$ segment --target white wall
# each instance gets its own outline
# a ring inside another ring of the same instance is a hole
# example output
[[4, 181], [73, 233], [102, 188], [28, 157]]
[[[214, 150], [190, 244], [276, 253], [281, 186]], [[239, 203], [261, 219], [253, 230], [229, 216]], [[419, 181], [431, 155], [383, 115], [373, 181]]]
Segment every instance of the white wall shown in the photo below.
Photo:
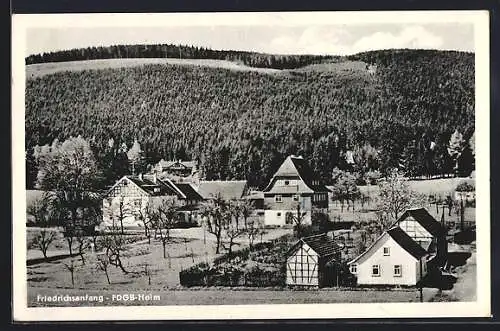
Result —
[[[136, 216], [139, 209], [143, 210], [149, 202], [149, 198], [144, 196], [145, 197], [123, 197], [123, 204], [124, 215], [126, 215], [123, 220], [123, 226], [128, 227], [143, 226], [143, 222], [139, 219]], [[120, 227], [120, 221], [119, 217], [120, 213], [120, 202], [122, 197], [111, 197], [103, 200], [103, 226], [113, 226], [113, 217], [114, 219], [114, 226]], [[138, 200], [139, 205], [134, 204]]]
[[[418, 272], [417, 268], [418, 260], [401, 247], [386, 233], [377, 244], [373, 247], [371, 252], [368, 252], [366, 256], [357, 261], [357, 283], [360, 285], [407, 285], [409, 286], [416, 285]], [[372, 276], [372, 266], [378, 264], [380, 267], [380, 276]], [[402, 265], [402, 273], [400, 277], [394, 275], [394, 265]], [[390, 251], [390, 256], [383, 256], [383, 247], [388, 247]]]
[[[296, 210], [264, 210], [264, 225], [275, 226], [282, 226], [286, 225], [286, 213], [289, 212], [296, 214]], [[312, 223], [311, 220], [311, 211], [307, 211], [302, 224], [309, 225]], [[295, 224], [290, 224], [293, 225]]]
[[307, 285], [318, 286], [319, 282], [318, 261], [319, 259], [317, 253], [312, 250], [305, 242], [295, 253], [287, 258], [287, 270], [286, 285]]

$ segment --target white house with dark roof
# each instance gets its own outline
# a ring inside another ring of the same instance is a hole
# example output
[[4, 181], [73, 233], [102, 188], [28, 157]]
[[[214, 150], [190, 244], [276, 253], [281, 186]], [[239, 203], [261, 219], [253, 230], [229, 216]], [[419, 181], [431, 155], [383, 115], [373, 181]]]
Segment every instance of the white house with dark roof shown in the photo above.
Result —
[[311, 224], [311, 216], [313, 208], [321, 212], [328, 213], [328, 193], [329, 191], [302, 157], [293, 155], [287, 157], [273, 176], [268, 185], [263, 189], [264, 201], [264, 219], [265, 225], [270, 225], [283, 226], [287, 225], [292, 226], [293, 222], [289, 216], [297, 214], [297, 205], [300, 205], [301, 214], [305, 212], [303, 224]]
[[120, 218], [123, 223], [124, 227], [132, 227], [143, 226], [143, 222], [140, 217], [144, 215], [146, 207], [152, 205], [155, 200], [164, 199], [171, 199], [176, 201], [179, 208], [179, 212], [183, 212], [184, 216], [188, 219], [196, 219], [195, 215], [191, 215], [198, 205], [203, 199], [194, 189], [190, 184], [182, 183], [175, 183], [168, 179], [161, 180], [155, 175], [141, 175], [135, 176], [124, 176], [113, 185], [106, 193], [103, 198], [102, 206], [103, 210], [103, 226], [117, 226]]
[[357, 276], [357, 285], [385, 285], [414, 286], [427, 275], [427, 269], [428, 253], [416, 242], [411, 238], [400, 228], [396, 226], [383, 233], [372, 245], [356, 258], [348, 263], [351, 273]]

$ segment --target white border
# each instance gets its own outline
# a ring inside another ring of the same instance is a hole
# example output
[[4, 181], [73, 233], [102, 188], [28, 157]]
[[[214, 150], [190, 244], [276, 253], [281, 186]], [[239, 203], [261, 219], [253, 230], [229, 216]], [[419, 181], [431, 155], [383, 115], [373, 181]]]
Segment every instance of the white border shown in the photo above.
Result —
[[[12, 183], [13, 205], [13, 318], [17, 321], [128, 320], [253, 319], [372, 318], [377, 317], [405, 318], [444, 317], [490, 317], [490, 234], [489, 137], [489, 13], [485, 11], [406, 11], [402, 12], [312, 12], [258, 13], [132, 14], [77, 14], [13, 15], [12, 20], [12, 158], [13, 179]], [[279, 26], [296, 26], [312, 24], [333, 24], [394, 23], [473, 23], [475, 31], [476, 133], [477, 240], [477, 302], [465, 303], [393, 303], [359, 304], [293, 304], [209, 306], [76, 307], [52, 308], [27, 308], [26, 241], [25, 212], [26, 208], [24, 146], [25, 139], [24, 112], [25, 70], [24, 66], [26, 30], [31, 27], [74, 27], [169, 26], [258, 25]]]

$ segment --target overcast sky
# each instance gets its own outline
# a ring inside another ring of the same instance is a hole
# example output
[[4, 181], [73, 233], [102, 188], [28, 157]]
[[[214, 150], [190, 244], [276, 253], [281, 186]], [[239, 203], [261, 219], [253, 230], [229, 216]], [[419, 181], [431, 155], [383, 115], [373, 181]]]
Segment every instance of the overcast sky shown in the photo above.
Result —
[[414, 48], [448, 50], [474, 51], [474, 32], [473, 25], [469, 23], [389, 24], [340, 25], [276, 26], [217, 26], [205, 27], [201, 26], [133, 27], [66, 28], [32, 28], [27, 30], [26, 55], [44, 52], [94, 46], [105, 46], [123, 44], [150, 44], [167, 43], [209, 47], [213, 49], [254, 51], [278, 54], [320, 54], [343, 55], [370, 50], [396, 48]]

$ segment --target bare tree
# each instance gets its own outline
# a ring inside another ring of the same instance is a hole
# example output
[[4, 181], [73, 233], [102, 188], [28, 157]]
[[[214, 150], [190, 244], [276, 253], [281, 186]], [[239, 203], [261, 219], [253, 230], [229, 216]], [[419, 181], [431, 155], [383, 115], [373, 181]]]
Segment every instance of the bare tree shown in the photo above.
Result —
[[163, 247], [163, 257], [167, 259], [166, 252], [166, 246], [170, 238], [170, 230], [175, 226], [178, 214], [179, 207], [177, 201], [173, 199], [156, 199], [154, 207], [151, 217], [151, 222], [152, 226], [155, 230], [155, 233], [158, 235]]
[[108, 258], [109, 264], [114, 266], [120, 269], [124, 274], [128, 274], [130, 272], [124, 268], [122, 260], [122, 254], [126, 249], [126, 243], [123, 233], [119, 232], [117, 228], [112, 228], [110, 232], [105, 234], [106, 235], [101, 236], [100, 245], [103, 249], [105, 254]]
[[222, 241], [222, 237], [224, 224], [224, 214], [227, 209], [227, 202], [223, 200], [219, 193], [214, 199], [212, 199], [204, 205], [201, 214], [203, 218], [203, 224], [208, 232], [216, 237], [216, 254], [219, 254]]
[[48, 228], [53, 222], [53, 212], [51, 206], [52, 201], [52, 197], [48, 192], [44, 192], [41, 197], [34, 200], [27, 208], [27, 213], [33, 216], [35, 220], [35, 224], [41, 228], [33, 240], [33, 245], [39, 249], [42, 253], [45, 259], [47, 259], [47, 253], [48, 249], [53, 242], [57, 236], [57, 232], [53, 230]]
[[150, 202], [148, 202], [143, 206], [142, 206], [136, 210], [136, 216], [142, 223], [144, 227], [144, 234], [148, 240], [148, 244], [151, 244], [151, 231], [153, 227], [152, 220], [154, 209]]
[[98, 259], [97, 264], [98, 268], [104, 272], [106, 276], [108, 284], [111, 284], [108, 271], [110, 263], [110, 260], [108, 255], [104, 253], [98, 255]]
[[79, 255], [81, 259], [82, 265], [85, 265], [85, 260], [84, 255], [86, 251], [90, 248], [90, 243], [89, 239], [82, 235], [78, 235], [80, 236], [76, 236], [77, 242], [77, 255]]
[[286, 216], [288, 220], [288, 223], [290, 223], [294, 224], [294, 227], [298, 238], [301, 238], [303, 235], [305, 218], [307, 214], [307, 212], [301, 210], [301, 204], [299, 201], [296, 205], [296, 211], [295, 213], [289, 212]]
[[118, 202], [116, 208], [113, 212], [112, 218], [117, 219], [118, 219], [120, 225], [120, 229], [122, 234], [124, 233], [124, 225], [123, 223], [125, 219], [133, 215], [132, 211], [129, 205], [128, 201], [125, 200], [125, 197], [121, 196], [118, 198]]
[[420, 207], [424, 205], [425, 199], [417, 193], [411, 190], [405, 178], [404, 178], [396, 171], [392, 171], [385, 181], [381, 182], [379, 185], [380, 190], [378, 195], [379, 203], [379, 210], [385, 213], [391, 220], [397, 220], [402, 213], [406, 210], [413, 207]]
[[70, 272], [72, 285], [74, 288], [75, 283], [74, 282], [74, 274], [77, 268], [77, 264], [75, 262], [73, 258], [71, 258], [69, 262], [70, 263], [63, 263], [63, 264], [68, 271]]
[[55, 231], [48, 229], [41, 229], [40, 231], [33, 240], [33, 245], [39, 249], [42, 253], [45, 259], [47, 259], [47, 252], [49, 247], [56, 238], [57, 236]]
[[228, 240], [228, 246], [222, 245], [224, 249], [228, 251], [228, 255], [231, 255], [233, 246], [236, 244], [235, 240], [239, 237], [245, 233], [245, 227], [242, 221], [242, 210], [237, 202], [229, 202], [228, 207], [223, 214], [222, 228], [224, 237]]
[[262, 230], [260, 222], [257, 221], [259, 220], [252, 219], [251, 220], [247, 220], [245, 223], [245, 233], [247, 237], [249, 242], [249, 247], [252, 251], [255, 240]]

